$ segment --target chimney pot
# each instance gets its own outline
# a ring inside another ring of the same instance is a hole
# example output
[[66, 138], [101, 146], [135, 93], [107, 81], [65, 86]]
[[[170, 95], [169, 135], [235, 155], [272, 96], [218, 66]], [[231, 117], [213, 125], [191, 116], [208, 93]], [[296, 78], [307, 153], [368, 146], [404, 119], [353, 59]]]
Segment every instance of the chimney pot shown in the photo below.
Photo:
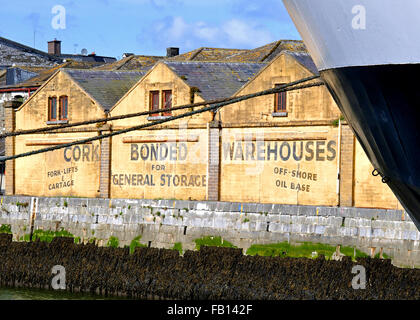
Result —
[[171, 57], [178, 56], [179, 54], [179, 48], [175, 47], [171, 47], [167, 48], [167, 57]]

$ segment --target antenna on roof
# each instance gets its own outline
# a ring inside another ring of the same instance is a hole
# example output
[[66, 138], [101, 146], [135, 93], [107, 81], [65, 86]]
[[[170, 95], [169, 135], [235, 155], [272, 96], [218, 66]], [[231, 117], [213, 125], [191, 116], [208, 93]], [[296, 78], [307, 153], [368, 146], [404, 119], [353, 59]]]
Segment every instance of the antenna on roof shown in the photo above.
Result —
[[81, 50], [81, 54], [86, 56], [88, 54], [88, 50], [84, 48], [84, 49]]

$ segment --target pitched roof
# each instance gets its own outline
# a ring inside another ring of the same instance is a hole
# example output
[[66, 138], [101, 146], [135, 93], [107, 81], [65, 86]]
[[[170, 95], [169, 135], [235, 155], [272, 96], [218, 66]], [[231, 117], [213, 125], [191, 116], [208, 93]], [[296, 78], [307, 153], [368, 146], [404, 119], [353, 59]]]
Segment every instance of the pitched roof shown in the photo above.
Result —
[[14, 64], [27, 65], [50, 66], [56, 63], [61, 63], [62, 59], [31, 47], [18, 43], [2, 37], [0, 37], [0, 65], [9, 66]]
[[182, 54], [172, 57], [165, 59], [171, 61], [223, 61], [233, 57], [237, 55], [249, 51], [246, 49], [236, 49], [216, 48], [202, 47], [195, 50]]
[[255, 75], [260, 69], [267, 64], [261, 63], [237, 63], [215, 62], [194, 62], [190, 61], [186, 62], [176, 61], [164, 61], [163, 63], [169, 67], [173, 71], [191, 87], [195, 87], [199, 89], [199, 93], [202, 98], [206, 100], [210, 100], [228, 97], [232, 96], [237, 91]]
[[70, 59], [75, 61], [84, 62], [95, 62], [99, 65], [116, 62], [117, 60], [115, 57], [99, 56], [95, 54], [86, 55], [78, 54], [61, 54], [57, 56], [61, 58], [62, 59], [66, 59], [66, 60]]
[[111, 71], [124, 70], [136, 70], [146, 72], [158, 61], [165, 58], [161, 56], [158, 56], [132, 55], [134, 56], [129, 56], [113, 63], [103, 65], [95, 68], [95, 70], [107, 70]]
[[146, 73], [142, 72], [114, 71], [69, 69], [62, 69], [67, 74], [100, 104], [105, 111], [110, 110], [115, 103]]
[[291, 56], [294, 58], [301, 64], [309, 70], [316, 75], [319, 75], [319, 72], [314, 62], [309, 54], [305, 52], [299, 52], [283, 51], [283, 53]]
[[227, 57], [225, 61], [234, 62], [269, 62], [277, 56], [283, 51], [287, 50], [293, 52], [306, 52], [306, 48], [302, 41], [294, 40], [279, 40], [260, 47], [254, 49], [248, 50], [242, 53], [231, 57]]
[[89, 69], [94, 66], [98, 66], [96, 62], [86, 62], [74, 61], [71, 61], [52, 67], [47, 68], [45, 67], [19, 66], [15, 67], [17, 68], [25, 70], [36, 73], [36, 75], [22, 82], [11, 85], [0, 86], [5, 89], [12, 88], [17, 88], [36, 87], [40, 86], [46, 81], [58, 70], [62, 68], [85, 69]]
[[279, 40], [254, 49], [235, 49], [213, 48], [203, 47], [177, 56], [165, 59], [168, 61], [207, 61], [222, 62], [220, 61], [229, 62], [269, 62], [284, 50], [293, 51], [301, 51], [306, 52], [307, 50], [303, 42], [299, 40]]

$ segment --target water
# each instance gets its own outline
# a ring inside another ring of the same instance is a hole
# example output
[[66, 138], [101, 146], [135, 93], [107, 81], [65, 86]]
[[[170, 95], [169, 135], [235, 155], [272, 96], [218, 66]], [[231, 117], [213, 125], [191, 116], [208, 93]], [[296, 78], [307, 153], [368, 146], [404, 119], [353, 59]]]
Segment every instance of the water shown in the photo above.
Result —
[[64, 291], [43, 290], [37, 289], [11, 288], [0, 288], [0, 300], [116, 300], [119, 298], [110, 297], [106, 297], [81, 293], [72, 293]]

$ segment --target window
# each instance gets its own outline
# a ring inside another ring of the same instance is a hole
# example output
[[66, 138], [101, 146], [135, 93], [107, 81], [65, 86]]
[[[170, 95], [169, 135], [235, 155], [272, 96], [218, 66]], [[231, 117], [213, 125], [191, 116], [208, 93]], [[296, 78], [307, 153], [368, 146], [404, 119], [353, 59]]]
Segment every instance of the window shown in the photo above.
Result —
[[48, 122], [52, 122], [49, 124], [54, 124], [55, 122], [62, 121], [67, 121], [68, 119], [68, 97], [66, 96], [60, 96], [58, 100], [58, 106], [57, 103], [57, 97], [49, 97], [48, 102]]
[[50, 97], [48, 101], [48, 120], [51, 121], [57, 121], [57, 98], [55, 97]]
[[[276, 93], [275, 96], [274, 113], [282, 113], [287, 112], [287, 92], [279, 92], [281, 93]], [[277, 88], [282, 86], [284, 84], [276, 84], [275, 87]]]
[[[149, 95], [150, 97], [150, 111], [152, 111], [162, 109], [168, 109], [172, 108], [172, 90], [164, 90], [160, 91], [150, 91]], [[164, 111], [160, 113], [155, 113], [151, 114], [151, 118], [155, 117], [164, 116], [169, 116], [171, 115], [171, 111]], [[160, 100], [161, 98], [161, 102], [160, 104]], [[152, 120], [154, 119], [149, 119]]]
[[[159, 91], [151, 91], [150, 94], [150, 109], [151, 111], [160, 109], [159, 108]], [[159, 114], [157, 112], [156, 114], [152, 114], [151, 116], [159, 116]]]
[[[168, 109], [172, 108], [172, 90], [164, 90], [162, 95], [163, 101], [162, 100], [163, 109]], [[167, 111], [169, 112], [163, 112], [163, 116], [169, 116], [171, 115], [171, 111]]]
[[68, 97], [66, 96], [61, 96], [59, 102], [59, 119], [62, 120], [68, 120]]

